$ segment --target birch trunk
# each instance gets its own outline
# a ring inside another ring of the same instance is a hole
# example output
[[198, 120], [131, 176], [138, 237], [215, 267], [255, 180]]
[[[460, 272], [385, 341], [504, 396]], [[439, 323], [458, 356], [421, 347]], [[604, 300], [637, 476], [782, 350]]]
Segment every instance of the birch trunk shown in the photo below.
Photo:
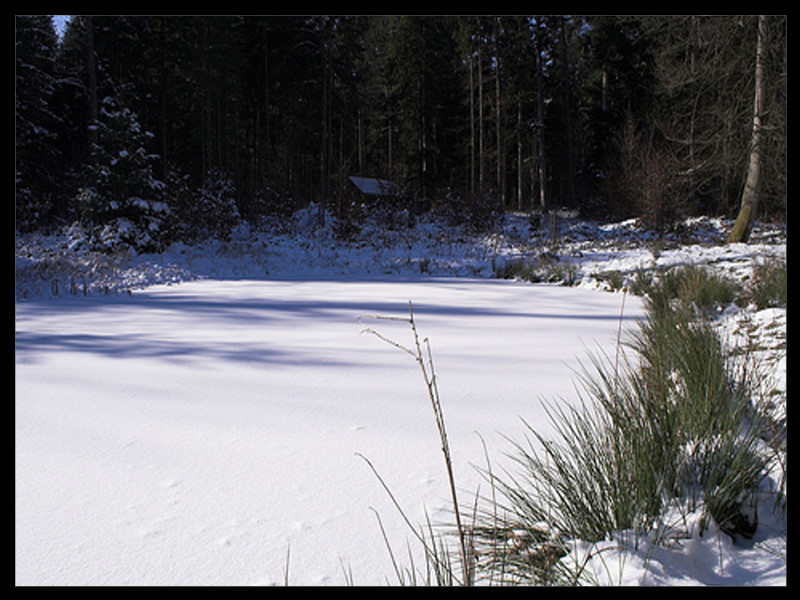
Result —
[[751, 233], [755, 218], [759, 197], [759, 190], [762, 156], [762, 131], [761, 118], [763, 110], [764, 90], [764, 61], [766, 38], [766, 17], [762, 15], [758, 20], [758, 28], [755, 75], [755, 89], [752, 136], [751, 141], [750, 157], [745, 185], [742, 195], [739, 213], [733, 228], [728, 238], [728, 243], [747, 242]]

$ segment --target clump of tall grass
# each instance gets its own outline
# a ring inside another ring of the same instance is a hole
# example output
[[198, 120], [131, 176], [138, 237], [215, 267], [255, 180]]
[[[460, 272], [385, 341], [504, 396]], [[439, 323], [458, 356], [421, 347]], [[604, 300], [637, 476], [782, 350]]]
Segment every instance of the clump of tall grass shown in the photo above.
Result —
[[760, 450], [764, 428], [763, 415], [753, 403], [751, 371], [727, 352], [715, 329], [708, 322], [687, 320], [678, 311], [651, 312], [631, 342], [639, 361], [637, 368], [628, 369], [627, 379], [635, 393], [625, 395], [626, 404], [608, 392], [604, 398], [605, 410], [616, 413], [619, 427], [629, 427], [623, 433], [626, 438], [636, 439], [641, 432], [629, 429], [631, 425], [645, 430], [644, 444], [653, 445], [665, 482], [664, 490], [669, 496], [685, 499], [691, 511], [702, 503], [706, 515], [714, 520], [722, 530], [737, 534], [747, 534], [749, 525], [742, 523], [740, 512], [757, 492], [759, 483], [766, 472], [768, 460]]
[[785, 260], [770, 260], [758, 264], [754, 267], [750, 293], [753, 303], [760, 308], [787, 306], [787, 273]]
[[[632, 292], [647, 298], [653, 310], [668, 309], [682, 311], [690, 318], [706, 318], [714, 315], [715, 311], [731, 303], [742, 305], [750, 303], [761, 309], [765, 308], [787, 306], [787, 273], [785, 259], [767, 259], [756, 264], [748, 282], [742, 283], [706, 268], [690, 265], [655, 271], [638, 270], [632, 277]], [[620, 288], [622, 279], [620, 273], [605, 273], [605, 278], [615, 290]]]
[[644, 277], [640, 272], [636, 278], [636, 289], [638, 293], [647, 297], [652, 311], [670, 310], [681, 312], [685, 318], [706, 318], [712, 316], [714, 312], [732, 303], [742, 301], [744, 291], [741, 285], [732, 279], [704, 268], [692, 265], [663, 270], [654, 276]]
[[[555, 436], [547, 437], [527, 426], [524, 442], [514, 442], [510, 456], [519, 473], [489, 478], [502, 499], [481, 514], [474, 538], [481, 571], [505, 582], [578, 583], [581, 567], [557, 560], [568, 553], [567, 540], [601, 541], [622, 530], [642, 535], [652, 531], [664, 514], [678, 507], [686, 515], [701, 511], [700, 534], [713, 523], [732, 536], [750, 537], [756, 528], [759, 485], [769, 470], [770, 458], [763, 450], [761, 418], [751, 403], [749, 371], [731, 359], [712, 326], [707, 321], [687, 319], [687, 297], [704, 299], [702, 287], [710, 281], [692, 273], [678, 285], [675, 296], [655, 294], [647, 299], [648, 315], [627, 345], [623, 360], [596, 357], [578, 373], [579, 403], [545, 402]], [[692, 284], [692, 295], [679, 287]]]
[[568, 260], [563, 260], [558, 256], [550, 252], [544, 252], [534, 258], [529, 257], [506, 260], [500, 259], [493, 262], [493, 269], [496, 277], [503, 279], [516, 279], [533, 283], [556, 283], [566, 286], [571, 286], [576, 283], [578, 272], [577, 266]]

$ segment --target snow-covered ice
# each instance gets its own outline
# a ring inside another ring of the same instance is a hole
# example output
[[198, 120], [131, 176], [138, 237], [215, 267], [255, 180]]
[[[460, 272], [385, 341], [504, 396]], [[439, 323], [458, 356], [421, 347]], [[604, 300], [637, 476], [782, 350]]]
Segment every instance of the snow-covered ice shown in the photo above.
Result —
[[[291, 585], [379, 585], [397, 582], [376, 514], [402, 562], [410, 545], [417, 565], [425, 564], [412, 536], [384, 489], [359, 454], [368, 457], [414, 522], [449, 520], [449, 494], [437, 430], [419, 369], [410, 356], [362, 331], [368, 326], [401, 343], [411, 343], [407, 322], [358, 320], [365, 315], [406, 316], [412, 300], [420, 334], [430, 338], [460, 496], [466, 503], [484, 482], [476, 468], [485, 464], [483, 440], [496, 467], [524, 429], [521, 418], [546, 434], [549, 425], [539, 401], [575, 398], [575, 370], [590, 352], [614, 352], [623, 296], [582, 285], [571, 287], [490, 279], [492, 252], [454, 242], [422, 268], [414, 241], [348, 252], [308, 243], [302, 252], [265, 238], [242, 246], [231, 244], [202, 255], [197, 248], [177, 245], [160, 258], [133, 257], [133, 271], [117, 270], [117, 275], [144, 286], [127, 294], [52, 295], [49, 283], [16, 304], [15, 439], [15, 573], [17, 585], [282, 585], [287, 577]], [[617, 546], [605, 548], [587, 568], [626, 571], [610, 584], [785, 584], [785, 534], [776, 533], [739, 548], [717, 535], [685, 540], [680, 547], [621, 552]], [[626, 327], [643, 314], [640, 299], [627, 295], [623, 311]], [[642, 250], [637, 256], [613, 255], [632, 267], [653, 255]], [[600, 267], [584, 246], [582, 274]]]
[[[371, 335], [363, 335], [358, 316], [370, 314], [405, 316], [412, 299], [420, 332], [431, 339], [459, 486], [474, 492], [481, 479], [470, 464], [482, 464], [481, 434], [495, 450], [503, 450], [497, 435], [522, 431], [520, 419], [542, 422], [538, 399], [570, 392], [571, 370], [587, 347], [614, 345], [621, 296], [560, 287], [452, 278], [417, 281], [205, 281], [155, 287], [122, 297], [16, 305], [17, 583], [24, 584], [249, 584], [282, 582], [287, 551], [291, 584], [343, 583], [343, 563], [358, 584], [381, 584], [394, 576], [372, 507], [378, 511], [393, 542], [403, 549], [410, 534], [398, 519], [378, 481], [356, 453], [366, 455], [420, 524], [425, 506], [433, 512], [446, 507], [445, 473], [430, 405], [415, 361]], [[400, 343], [410, 341], [408, 324], [383, 322], [372, 324]], [[627, 303], [627, 320], [640, 314], [636, 301]]]

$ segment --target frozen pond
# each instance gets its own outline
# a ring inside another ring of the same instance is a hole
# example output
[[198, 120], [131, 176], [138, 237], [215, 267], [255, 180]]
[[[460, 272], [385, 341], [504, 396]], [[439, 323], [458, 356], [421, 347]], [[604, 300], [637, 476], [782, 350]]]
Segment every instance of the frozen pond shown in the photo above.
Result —
[[[354, 281], [202, 281], [155, 287], [118, 297], [71, 298], [16, 304], [15, 432], [16, 436], [16, 584], [97, 584], [238, 585], [283, 583], [288, 552], [290, 584], [345, 584], [347, 572], [358, 586], [397, 582], [374, 512], [378, 511], [396, 551], [403, 557], [411, 536], [378, 481], [357, 452], [369, 458], [413, 520], [422, 524], [426, 507], [435, 520], [445, 518], [449, 494], [434, 420], [419, 369], [411, 357], [361, 330], [370, 325], [400, 343], [411, 343], [407, 323], [356, 321], [367, 314], [406, 316], [412, 299], [420, 334], [431, 340], [458, 485], [465, 502], [482, 482], [474, 466], [484, 465], [483, 437], [495, 462], [510, 448], [503, 436], [519, 437], [523, 430], [521, 417], [542, 431], [548, 429], [539, 400], [575, 397], [574, 371], [590, 352], [614, 352], [623, 295], [590, 290], [496, 280], [396, 279]], [[628, 296], [625, 305], [626, 326], [642, 314], [640, 299]]]

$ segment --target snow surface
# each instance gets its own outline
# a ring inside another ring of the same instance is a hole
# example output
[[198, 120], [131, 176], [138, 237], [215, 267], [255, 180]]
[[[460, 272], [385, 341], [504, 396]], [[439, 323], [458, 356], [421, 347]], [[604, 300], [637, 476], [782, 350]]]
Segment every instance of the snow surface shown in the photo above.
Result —
[[[494, 259], [520, 255], [508, 240], [460, 241], [426, 229], [424, 235], [348, 249], [324, 239], [242, 233], [240, 241], [203, 247], [175, 246], [159, 257], [124, 257], [113, 270], [130, 294], [102, 295], [90, 283], [87, 296], [59, 293], [50, 281], [39, 286], [27, 270], [39, 255], [17, 247], [15, 414], [16, 585], [284, 585], [378, 585], [397, 583], [377, 515], [398, 558], [407, 565], [409, 547], [418, 566], [425, 564], [414, 538], [360, 453], [371, 461], [414, 523], [449, 521], [449, 494], [437, 431], [419, 369], [410, 356], [362, 331], [368, 326], [405, 345], [411, 341], [408, 323], [359, 319], [367, 315], [406, 316], [412, 300], [420, 335], [430, 338], [460, 496], [467, 503], [484, 482], [476, 467], [485, 466], [483, 439], [496, 469], [524, 429], [521, 418], [545, 434], [549, 427], [540, 400], [575, 400], [574, 373], [590, 352], [614, 353], [623, 295], [599, 291], [589, 272], [610, 259], [634, 267], [655, 257], [643, 248], [615, 252], [581, 245], [583, 284], [571, 287], [492, 279]], [[721, 584], [784, 585], [786, 581], [785, 532], [766, 525], [753, 542], [734, 546], [725, 535], [694, 536], [669, 548], [643, 543], [633, 550], [617, 539], [591, 548], [577, 543], [572, 560], [593, 553], [588, 565], [601, 583], [641, 585]], [[661, 251], [658, 261], [711, 252], [713, 264], [746, 262], [754, 246], [717, 249], [707, 246]], [[625, 297], [624, 324], [630, 328], [643, 313], [638, 297]], [[769, 243], [760, 252], [781, 255], [780, 244]]]

